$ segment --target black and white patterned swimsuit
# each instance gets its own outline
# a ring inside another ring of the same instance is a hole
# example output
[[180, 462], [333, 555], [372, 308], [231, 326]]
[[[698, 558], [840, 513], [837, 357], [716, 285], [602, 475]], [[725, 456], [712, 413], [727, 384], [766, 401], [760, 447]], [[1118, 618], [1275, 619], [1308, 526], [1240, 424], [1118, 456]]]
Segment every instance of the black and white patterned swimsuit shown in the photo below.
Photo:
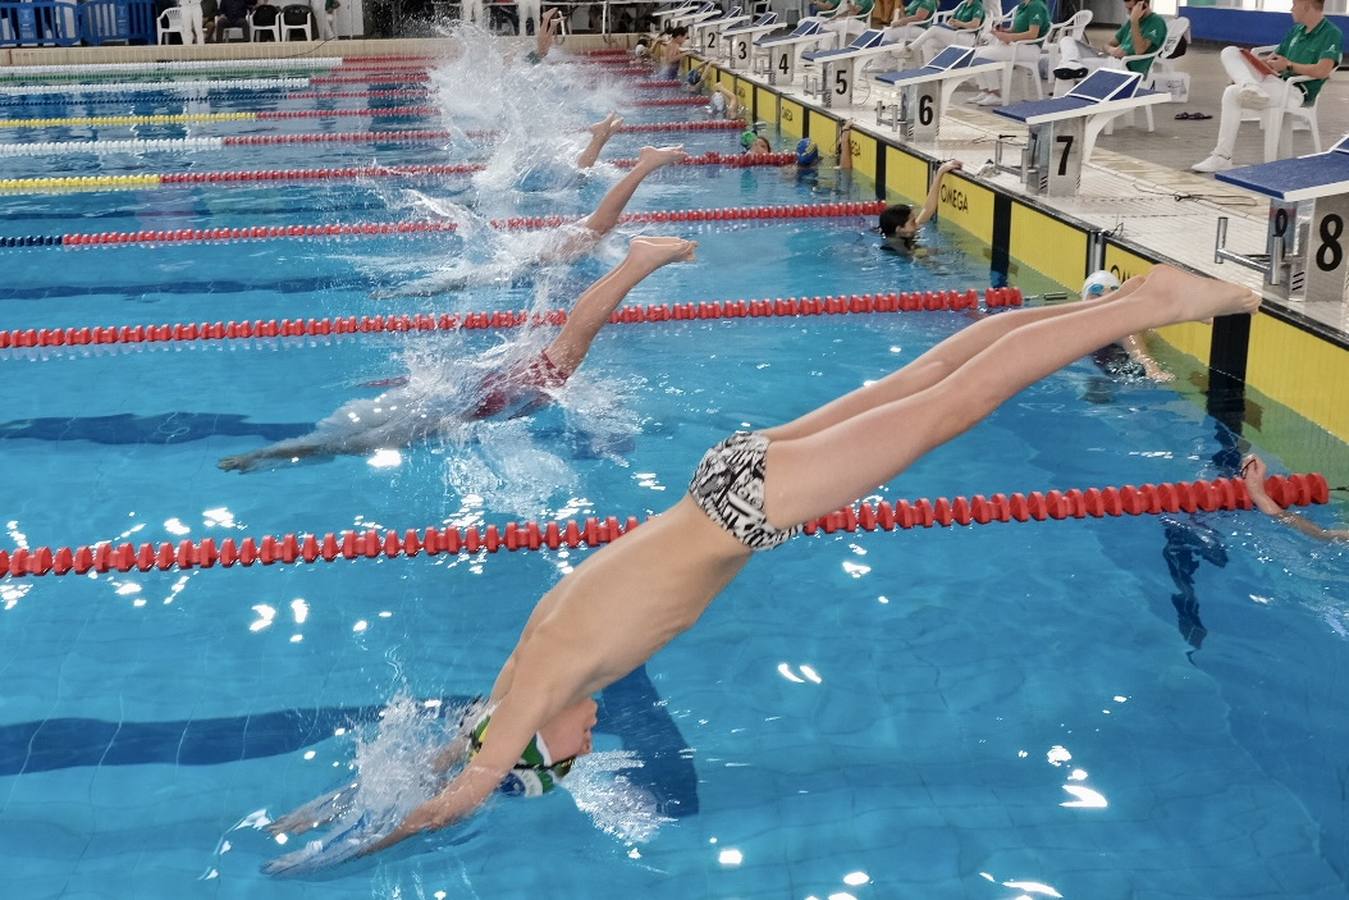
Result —
[[801, 526], [784, 529], [777, 528], [767, 521], [763, 508], [766, 453], [770, 440], [758, 432], [737, 432], [710, 449], [703, 457], [689, 486], [689, 494], [698, 505], [714, 522], [752, 550], [763, 550], [775, 547], [801, 532]]

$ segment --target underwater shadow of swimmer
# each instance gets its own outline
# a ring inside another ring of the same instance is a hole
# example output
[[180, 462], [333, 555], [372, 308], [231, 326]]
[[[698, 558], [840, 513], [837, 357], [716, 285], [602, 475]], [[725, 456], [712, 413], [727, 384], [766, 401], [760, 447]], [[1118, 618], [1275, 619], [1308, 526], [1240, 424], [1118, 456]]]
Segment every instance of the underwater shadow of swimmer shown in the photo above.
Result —
[[[333, 738], [335, 729], [374, 723], [385, 706], [367, 705], [293, 709], [221, 718], [153, 722], [115, 721], [80, 718], [58, 718], [0, 726], [0, 776], [21, 775], [76, 767], [157, 764], [214, 765], [287, 754]], [[688, 746], [642, 667], [603, 691], [596, 731], [617, 736], [644, 764], [624, 774], [631, 783], [650, 792], [661, 815], [679, 819], [698, 813], [697, 778], [692, 761], [683, 756]], [[458, 709], [474, 698], [468, 696], [443, 697], [440, 709]]]

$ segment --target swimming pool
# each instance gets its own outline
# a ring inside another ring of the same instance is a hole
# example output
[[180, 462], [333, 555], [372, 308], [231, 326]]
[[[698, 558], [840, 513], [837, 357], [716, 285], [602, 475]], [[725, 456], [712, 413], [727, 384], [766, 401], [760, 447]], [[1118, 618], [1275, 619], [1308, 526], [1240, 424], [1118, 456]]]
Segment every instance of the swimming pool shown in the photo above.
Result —
[[[1343, 784], [1346, 637], [1344, 550], [1312, 546], [1248, 513], [1207, 514], [893, 533], [815, 535], [757, 559], [691, 631], [603, 697], [596, 761], [568, 793], [537, 801], [500, 800], [466, 826], [300, 880], [268, 880], [257, 867], [283, 849], [250, 825], [344, 781], [359, 742], [363, 766], [404, 767], [428, 728], [408, 722], [407, 707], [454, 703], [486, 688], [537, 597], [586, 550], [1, 581], [0, 832], [11, 896], [473, 896], [830, 897], [1343, 897], [1349, 858]], [[478, 524], [656, 511], [674, 501], [703, 449], [731, 429], [777, 423], [898, 366], [969, 320], [969, 313], [926, 313], [670, 322], [607, 328], [559, 404], [525, 420], [484, 423], [399, 452], [238, 476], [217, 470], [216, 460], [307, 428], [377, 380], [413, 370], [455, 390], [475, 355], [507, 337], [497, 331], [0, 351], [10, 403], [0, 422], [9, 545], [68, 544]], [[1, 328], [562, 307], [621, 253], [621, 241], [532, 283], [434, 290], [451, 254], [475, 259], [512, 241], [476, 231], [474, 242], [456, 235], [93, 248], [1, 248], [10, 264]], [[1112, 381], [1086, 360], [1030, 390], [878, 494], [909, 497], [1180, 480], [1225, 473], [1233, 441], [1189, 396], [1152, 384]], [[187, 188], [5, 197], [5, 236], [584, 212], [615, 176], [604, 175], [542, 196], [452, 181]], [[862, 217], [644, 227], [699, 239], [699, 263], [662, 269], [629, 295], [634, 303], [983, 287], [990, 277], [982, 249], [957, 231], [933, 230], [930, 260], [881, 254]], [[196, 154], [6, 158], [6, 177], [85, 171], [278, 168], [429, 161], [427, 148], [318, 145]], [[803, 203], [871, 189], [797, 180], [773, 170], [689, 167], [652, 177], [631, 210]], [[582, 122], [624, 95], [575, 92], [560, 121]], [[734, 150], [735, 131], [682, 134], [691, 150]], [[604, 156], [631, 156], [649, 135], [619, 135]], [[631, 110], [632, 120], [686, 119], [688, 111]], [[1056, 286], [1024, 270], [1017, 281], [1031, 295]], [[443, 159], [480, 158], [483, 148], [454, 143]], [[209, 123], [202, 133], [239, 133], [263, 124]], [[462, 118], [468, 100], [440, 94], [437, 101]], [[261, 107], [231, 96], [210, 108]]]

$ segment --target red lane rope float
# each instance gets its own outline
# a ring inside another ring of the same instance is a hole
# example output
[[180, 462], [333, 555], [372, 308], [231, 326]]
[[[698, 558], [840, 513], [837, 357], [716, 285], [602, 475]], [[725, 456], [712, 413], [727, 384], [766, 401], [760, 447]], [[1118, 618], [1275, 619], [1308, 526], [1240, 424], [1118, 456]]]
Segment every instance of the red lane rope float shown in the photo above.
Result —
[[382, 74], [374, 72], [363, 75], [332, 75], [314, 76], [309, 79], [310, 84], [356, 84], [418, 82], [427, 82], [432, 78], [428, 72], [413, 72], [390, 74]]
[[[307, 563], [447, 554], [594, 547], [615, 541], [641, 524], [636, 516], [611, 516], [543, 523], [531, 521], [473, 527], [430, 527], [423, 529], [349, 531], [253, 538], [132, 544], [22, 548], [0, 552], [0, 578], [138, 571]], [[1185, 482], [1019, 493], [858, 504], [805, 523], [805, 534], [943, 527], [1034, 521], [1150, 515], [1165, 513], [1251, 509], [1253, 505], [1243, 480], [1230, 478]], [[1270, 477], [1265, 484], [1269, 496], [1282, 507], [1327, 503], [1329, 494], [1327, 481], [1319, 472]]]
[[424, 99], [430, 92], [428, 88], [375, 89], [359, 91], [301, 91], [287, 93], [284, 98], [288, 100], [307, 100], [385, 98], [415, 97]]
[[[471, 174], [485, 169], [485, 164], [476, 163], [393, 166], [340, 167], [305, 169], [276, 169], [163, 173], [143, 176], [148, 179], [157, 179], [158, 185], [222, 184], [291, 181], [338, 181], [371, 178], [390, 178]], [[677, 165], [688, 166], [719, 165], [733, 167], [781, 166], [794, 162], [795, 156], [789, 153], [752, 155], [709, 152], [681, 160]], [[610, 161], [617, 168], [631, 168], [639, 162], [635, 157]], [[138, 182], [128, 185], [141, 191], [154, 185]]]
[[420, 55], [403, 54], [399, 55], [355, 55], [342, 57], [344, 64], [370, 62], [395, 61], [437, 62], [438, 57], [427, 55]]
[[633, 101], [630, 105], [641, 108], [692, 106], [707, 106], [707, 98], [699, 96], [681, 96], [676, 97], [639, 100]]
[[[436, 220], [387, 223], [350, 223], [319, 225], [281, 225], [232, 228], [189, 229], [61, 235], [54, 240], [62, 246], [92, 246], [169, 243], [200, 243], [247, 239], [258, 239], [446, 233], [456, 231], [455, 223]], [[620, 223], [700, 222], [816, 218], [879, 214], [887, 205], [882, 201], [871, 201], [768, 207], [747, 207], [631, 213], [620, 216]], [[548, 216], [544, 217], [516, 217], [488, 222], [494, 228], [507, 231], [554, 227], [577, 221], [579, 217]], [[0, 246], [24, 246], [53, 243], [47, 236], [0, 239]]]
[[[534, 312], [512, 310], [455, 314], [398, 314], [297, 319], [267, 320], [0, 330], [0, 349], [21, 348], [209, 341], [395, 333], [420, 334], [466, 330], [503, 330], [529, 326], [564, 325], [569, 315], [564, 309]], [[978, 293], [973, 289], [815, 297], [629, 305], [612, 312], [611, 324], [645, 324], [671, 321], [913, 312], [978, 309]], [[1023, 298], [1019, 288], [988, 288], [983, 299], [988, 309], [1022, 306]]]
[[[258, 146], [303, 143], [358, 143], [362, 142], [407, 143], [437, 142], [455, 137], [451, 131], [436, 129], [418, 129], [414, 130], [389, 130], [383, 131], [245, 135], [226, 136], [219, 139], [222, 146]], [[746, 126], [742, 120], [689, 121], [625, 124], [618, 130], [622, 133], [678, 132], [695, 131], [740, 130]], [[464, 134], [470, 138], [486, 138], [495, 135], [496, 131], [471, 131]]]
[[379, 117], [422, 117], [442, 115], [444, 111], [434, 106], [411, 106], [409, 107], [320, 109], [304, 110], [284, 110], [262, 111], [254, 113], [254, 119], [259, 121], [270, 120], [315, 119], [350, 117], [370, 118]]

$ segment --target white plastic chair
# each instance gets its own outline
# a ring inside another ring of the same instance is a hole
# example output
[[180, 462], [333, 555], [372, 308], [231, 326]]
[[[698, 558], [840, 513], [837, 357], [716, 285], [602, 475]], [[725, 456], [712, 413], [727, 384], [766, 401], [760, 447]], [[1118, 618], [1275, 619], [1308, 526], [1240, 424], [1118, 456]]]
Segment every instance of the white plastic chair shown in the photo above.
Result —
[[[256, 7], [247, 13], [246, 17], [249, 25], [248, 32], [251, 42], [260, 42], [263, 36], [269, 36], [272, 41], [278, 42], [282, 41], [281, 19], [280, 10], [273, 7]], [[259, 10], [265, 8], [274, 11], [274, 16], [270, 25], [258, 25], [255, 18]]]
[[1049, 32], [1031, 41], [1024, 41], [1008, 45], [1014, 48], [1014, 57], [1006, 65], [1002, 76], [1001, 93], [1004, 103], [1010, 103], [1012, 81], [1017, 68], [1028, 72], [1035, 89], [1037, 99], [1044, 99], [1044, 90], [1039, 71], [1040, 58]]
[[1093, 12], [1087, 8], [1075, 13], [1063, 22], [1051, 25], [1047, 33], [1041, 56], [1047, 63], [1047, 71], [1051, 73], [1058, 66], [1060, 50], [1059, 43], [1066, 36], [1082, 42], [1087, 27], [1093, 19]]
[[[1257, 121], [1264, 134], [1264, 157], [1266, 162], [1293, 156], [1292, 143], [1293, 132], [1300, 130], [1310, 131], [1314, 152], [1321, 153], [1322, 149], [1316, 103], [1294, 107], [1272, 104], [1264, 110], [1250, 110], [1243, 114], [1242, 121]], [[1278, 44], [1253, 48], [1253, 52], [1260, 57], [1277, 51]], [[1290, 85], [1315, 80], [1305, 76], [1295, 76], [1285, 80]], [[1292, 118], [1288, 123], [1285, 118]]]
[[162, 45], [168, 43], [167, 38], [171, 35], [178, 35], [181, 43], [187, 43], [186, 37], [183, 26], [182, 11], [179, 7], [171, 7], [163, 11], [156, 21], [157, 44]]

